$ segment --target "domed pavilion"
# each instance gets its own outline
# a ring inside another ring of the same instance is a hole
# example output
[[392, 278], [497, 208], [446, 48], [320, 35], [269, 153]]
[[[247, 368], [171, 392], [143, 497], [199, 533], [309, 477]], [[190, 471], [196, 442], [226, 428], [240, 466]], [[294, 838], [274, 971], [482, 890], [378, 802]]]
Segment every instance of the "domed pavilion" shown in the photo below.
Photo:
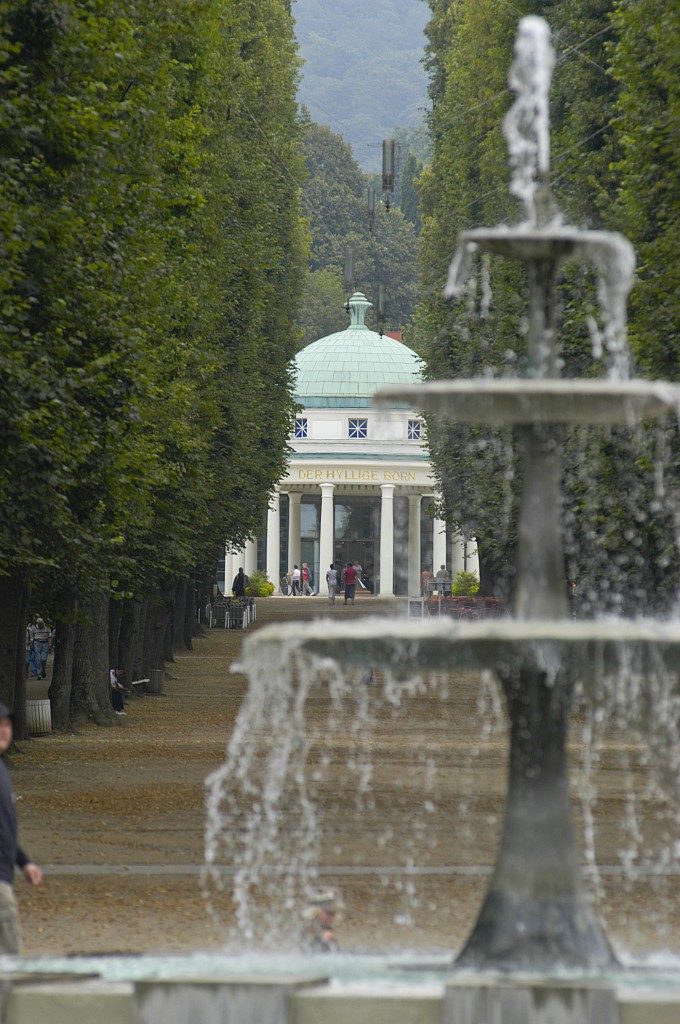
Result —
[[444, 563], [454, 572], [466, 565], [475, 570], [478, 564], [471, 547], [469, 560], [458, 537], [447, 543], [445, 524], [431, 515], [436, 488], [424, 443], [425, 425], [413, 409], [406, 405], [372, 406], [373, 395], [383, 386], [419, 382], [423, 367], [420, 357], [397, 339], [371, 331], [363, 321], [371, 303], [358, 291], [349, 299], [350, 324], [345, 330], [324, 337], [301, 350], [295, 358], [296, 396], [300, 409], [294, 421], [290, 442], [292, 451], [286, 476], [279, 482], [268, 508], [265, 536], [248, 543], [244, 552], [226, 558], [227, 587], [240, 564], [248, 573], [259, 566], [277, 586], [284, 573], [305, 561], [313, 568], [314, 590], [326, 594], [325, 573], [331, 562], [341, 567], [350, 562], [361, 565], [365, 591], [357, 587], [358, 594], [419, 594], [421, 570], [436, 571]]

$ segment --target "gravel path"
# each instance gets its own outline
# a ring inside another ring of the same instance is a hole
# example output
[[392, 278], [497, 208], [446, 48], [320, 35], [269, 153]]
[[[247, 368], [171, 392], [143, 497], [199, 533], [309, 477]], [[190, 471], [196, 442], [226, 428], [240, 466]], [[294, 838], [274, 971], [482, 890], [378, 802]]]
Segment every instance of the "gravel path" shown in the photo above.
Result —
[[[220, 765], [245, 692], [245, 680], [228, 669], [238, 657], [244, 632], [215, 629], [195, 641], [193, 652], [180, 653], [168, 668], [164, 695], [130, 699], [127, 716], [109, 730], [87, 725], [78, 735], [50, 735], [22, 744], [12, 763], [23, 844], [45, 869], [45, 883], [36, 891], [17, 881], [26, 953], [173, 952], [220, 949], [234, 920], [229, 894], [220, 901], [220, 923], [208, 912], [200, 884], [204, 837], [204, 779]], [[325, 688], [316, 687], [307, 716], [310, 733], [307, 762], [320, 766], [315, 787], [325, 815], [318, 867], [324, 884], [340, 885], [348, 908], [340, 933], [344, 949], [412, 948], [436, 951], [457, 948], [473, 922], [494, 858], [502, 820], [506, 749], [502, 712], [490, 686], [471, 675], [451, 675], [446, 702], [429, 689], [395, 708], [385, 706], [377, 685], [369, 700], [375, 712], [369, 742], [362, 739], [361, 756], [370, 753], [372, 787], [370, 799], [356, 797], [357, 723], [352, 709], [333, 709]], [[629, 738], [616, 733], [603, 750], [597, 773], [596, 856], [603, 870], [593, 892], [614, 944], [635, 951], [664, 947], [680, 954], [680, 883], [672, 861], [662, 873], [656, 865], [667, 839], [670, 813], [646, 785], [647, 777], [638, 765], [643, 753]], [[313, 598], [282, 598], [258, 601], [258, 620], [249, 633], [270, 622], [332, 614], [334, 618], [403, 612], [403, 603], [364, 598], [348, 608]], [[623, 878], [617, 851], [631, 844], [630, 788], [637, 793], [636, 822], [643, 847], [657, 853], [633, 879]], [[409, 870], [409, 858], [418, 845], [418, 871]], [[574, 728], [576, 761], [579, 756], [580, 722]], [[276, 899], [276, 893], [262, 893], [261, 900]], [[577, 802], [577, 829], [583, 829]]]

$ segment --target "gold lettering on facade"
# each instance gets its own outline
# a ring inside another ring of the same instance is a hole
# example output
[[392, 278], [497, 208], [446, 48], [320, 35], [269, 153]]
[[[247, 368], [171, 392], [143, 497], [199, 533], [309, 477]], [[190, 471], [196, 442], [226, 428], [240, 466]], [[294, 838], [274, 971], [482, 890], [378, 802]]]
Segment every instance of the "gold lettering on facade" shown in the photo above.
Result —
[[380, 481], [393, 482], [416, 482], [416, 471], [363, 469], [303, 469], [299, 468], [297, 472], [299, 481], [318, 480], [357, 482], [376, 482]]

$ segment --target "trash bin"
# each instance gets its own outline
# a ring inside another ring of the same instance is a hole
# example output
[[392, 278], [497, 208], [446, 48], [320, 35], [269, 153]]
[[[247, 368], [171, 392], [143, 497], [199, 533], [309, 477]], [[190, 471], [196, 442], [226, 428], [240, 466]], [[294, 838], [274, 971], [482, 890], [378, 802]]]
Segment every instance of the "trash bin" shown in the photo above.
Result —
[[151, 693], [159, 694], [163, 693], [164, 675], [163, 669], [152, 669], [150, 672], [150, 680], [147, 686], [148, 692]]
[[51, 705], [49, 699], [42, 699], [38, 700], [26, 700], [26, 723], [28, 735], [43, 735], [51, 733], [52, 729], [51, 722]]

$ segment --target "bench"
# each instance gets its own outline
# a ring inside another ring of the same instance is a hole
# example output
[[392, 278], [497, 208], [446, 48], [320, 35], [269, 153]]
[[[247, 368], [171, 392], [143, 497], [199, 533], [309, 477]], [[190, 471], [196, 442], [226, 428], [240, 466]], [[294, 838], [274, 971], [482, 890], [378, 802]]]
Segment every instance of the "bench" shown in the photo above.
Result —
[[140, 679], [130, 681], [130, 686], [137, 689], [132, 691], [138, 696], [143, 696], [143, 690], [142, 688], [146, 689], [146, 684], [150, 683], [150, 678], [144, 678]]

